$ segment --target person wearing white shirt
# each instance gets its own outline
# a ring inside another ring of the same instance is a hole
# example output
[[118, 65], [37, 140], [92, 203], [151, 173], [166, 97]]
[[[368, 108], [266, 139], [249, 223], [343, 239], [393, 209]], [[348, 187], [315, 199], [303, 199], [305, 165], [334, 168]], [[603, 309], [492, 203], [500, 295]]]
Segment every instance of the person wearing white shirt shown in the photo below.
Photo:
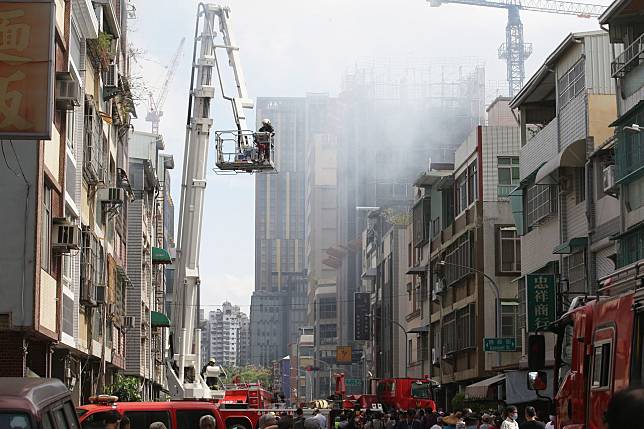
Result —
[[511, 405], [506, 408], [505, 412], [506, 418], [501, 424], [500, 429], [519, 429], [519, 426], [517, 422], [518, 416], [518, 411], [516, 406]]

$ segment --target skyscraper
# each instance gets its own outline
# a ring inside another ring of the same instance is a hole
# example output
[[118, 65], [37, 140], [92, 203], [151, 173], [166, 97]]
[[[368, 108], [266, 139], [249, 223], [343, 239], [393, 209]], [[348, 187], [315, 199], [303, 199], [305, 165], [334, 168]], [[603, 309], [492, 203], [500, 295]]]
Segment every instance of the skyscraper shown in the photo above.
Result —
[[301, 323], [291, 319], [282, 308], [300, 288], [287, 287], [292, 277], [304, 275], [305, 263], [304, 229], [305, 217], [304, 211], [305, 201], [304, 185], [305, 181], [304, 163], [305, 153], [305, 104], [303, 98], [257, 98], [257, 118], [258, 124], [264, 118], [270, 119], [276, 131], [275, 142], [275, 161], [279, 174], [260, 174], [256, 176], [255, 235], [255, 291], [251, 301], [250, 346], [250, 359], [253, 364], [266, 365], [285, 356], [287, 344], [296, 340], [283, 332], [297, 332], [287, 325]]

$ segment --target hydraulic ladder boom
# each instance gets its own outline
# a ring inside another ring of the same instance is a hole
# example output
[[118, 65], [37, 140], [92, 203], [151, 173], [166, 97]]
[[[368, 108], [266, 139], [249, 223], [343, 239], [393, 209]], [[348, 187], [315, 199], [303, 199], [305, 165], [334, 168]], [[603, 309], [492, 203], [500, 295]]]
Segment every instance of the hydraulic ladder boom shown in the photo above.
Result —
[[[176, 274], [174, 285], [174, 308], [172, 320], [172, 354], [168, 359], [166, 371], [169, 389], [173, 399], [207, 399], [215, 396], [217, 391], [212, 391], [201, 376], [200, 331], [198, 324], [199, 263], [208, 157], [208, 148], [213, 120], [210, 116], [211, 102], [215, 95], [214, 74], [219, 78], [223, 97], [232, 101], [236, 124], [245, 126], [244, 108], [252, 108], [253, 104], [247, 96], [237, 48], [232, 46], [228, 20], [229, 8], [210, 4], [199, 4], [196, 25], [185, 144], [177, 243]], [[216, 48], [224, 48], [228, 51], [229, 63], [233, 68], [238, 92], [238, 97], [225, 97], [215, 53]], [[215, 23], [218, 19], [224, 45], [215, 45]]]

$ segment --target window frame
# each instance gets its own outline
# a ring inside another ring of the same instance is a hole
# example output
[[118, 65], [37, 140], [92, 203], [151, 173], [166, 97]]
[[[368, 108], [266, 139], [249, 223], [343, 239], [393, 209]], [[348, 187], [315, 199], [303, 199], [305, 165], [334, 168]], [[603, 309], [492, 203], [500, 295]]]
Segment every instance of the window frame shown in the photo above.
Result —
[[[505, 301], [501, 301], [501, 338], [514, 338], [515, 340], [516, 347], [515, 351], [521, 351], [521, 330], [519, 324], [519, 307], [520, 305], [518, 301], [503, 300]], [[503, 333], [504, 323], [504, 318], [509, 316], [513, 317], [514, 323], [514, 327], [513, 328], [514, 332], [514, 336], [508, 336]], [[504, 310], [504, 308], [511, 308], [514, 310], [511, 314], [507, 314]]]
[[[595, 341], [593, 345], [592, 361], [590, 379], [590, 385], [591, 391], [606, 391], [611, 390], [613, 381], [614, 360], [613, 356], [614, 352], [614, 347], [613, 338], [611, 338]], [[600, 385], [595, 385], [597, 350], [600, 349], [602, 358], [600, 372], [599, 376], [603, 379], [599, 379]], [[608, 367], [604, 366], [604, 360], [606, 357], [603, 352], [608, 345], [608, 360], [609, 358]], [[601, 384], [603, 380], [604, 375], [606, 376], [606, 384]]]
[[[495, 237], [496, 275], [514, 275], [521, 272], [521, 238], [516, 227], [512, 225], [495, 225]], [[513, 270], [504, 270], [503, 247], [504, 241], [513, 241], [514, 255], [513, 266]], [[512, 228], [514, 232], [514, 238], [504, 238], [502, 232], [511, 230]]]

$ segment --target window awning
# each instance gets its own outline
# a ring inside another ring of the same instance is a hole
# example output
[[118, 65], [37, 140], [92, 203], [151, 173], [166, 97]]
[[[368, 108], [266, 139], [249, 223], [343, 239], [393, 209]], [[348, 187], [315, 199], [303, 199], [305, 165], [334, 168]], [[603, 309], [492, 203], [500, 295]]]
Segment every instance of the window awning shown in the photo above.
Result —
[[586, 140], [578, 140], [568, 146], [561, 152], [558, 155], [547, 162], [539, 169], [535, 177], [534, 183], [537, 184], [547, 185], [556, 184], [556, 181], [550, 176], [562, 167], [584, 167], [586, 160]]
[[533, 183], [534, 183], [535, 176], [536, 176], [539, 171], [546, 163], [547, 162], [543, 162], [522, 180], [520, 182], [519, 187], [524, 188]]
[[644, 100], [640, 100], [637, 104], [621, 115], [613, 122], [608, 127], [614, 127], [626, 125], [631, 125], [628, 123], [632, 118], [633, 114], [643, 107], [644, 107]]
[[424, 325], [424, 326], [413, 328], [407, 331], [409, 333], [413, 333], [420, 334], [429, 332], [430, 328], [430, 325]]
[[577, 249], [582, 248], [586, 246], [588, 241], [588, 237], [575, 237], [557, 246], [553, 250], [553, 254], [569, 254], [573, 253]]
[[164, 314], [160, 312], [155, 311], [151, 311], [151, 325], [153, 328], [158, 327], [170, 327], [171, 323], [168, 317]]
[[409, 270], [405, 273], [408, 275], [415, 275], [413, 274], [419, 275], [426, 274], [428, 269], [428, 265], [424, 265], [422, 266], [418, 266], [409, 268]]
[[172, 262], [171, 256], [170, 256], [169, 252], [165, 249], [157, 247], [152, 247], [152, 260], [153, 264], [168, 264]]
[[465, 399], [496, 399], [496, 393], [490, 395], [490, 388], [504, 382], [506, 378], [505, 374], [500, 374], [480, 381], [472, 384], [465, 387]]

